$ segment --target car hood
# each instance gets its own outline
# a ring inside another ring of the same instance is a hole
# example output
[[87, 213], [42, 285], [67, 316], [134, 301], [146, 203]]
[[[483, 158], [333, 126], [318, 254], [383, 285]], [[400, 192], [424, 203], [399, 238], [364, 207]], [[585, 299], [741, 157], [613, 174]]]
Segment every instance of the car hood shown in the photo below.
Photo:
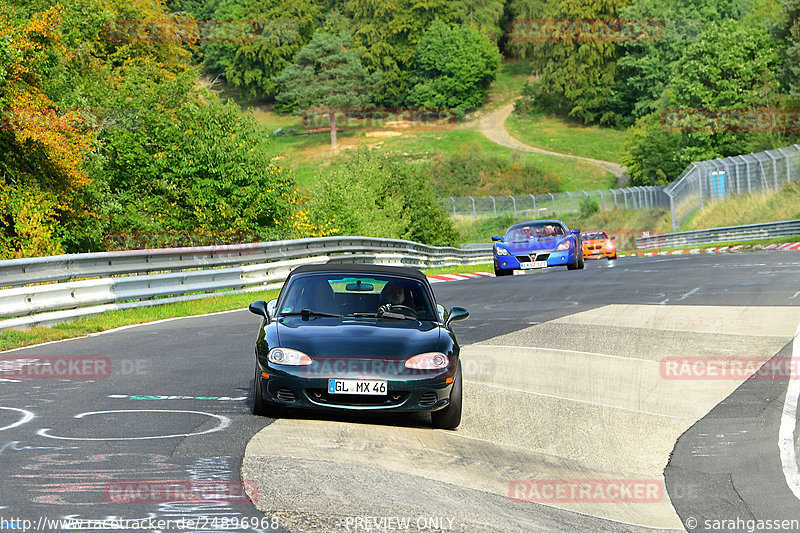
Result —
[[523, 253], [534, 250], [551, 250], [557, 247], [560, 243], [568, 238], [567, 236], [560, 236], [562, 237], [532, 239], [528, 241], [520, 243], [511, 242], [506, 245], [506, 247], [512, 254], [519, 253]]
[[308, 355], [317, 358], [362, 357], [366, 356], [383, 358], [388, 360], [403, 359], [416, 354], [439, 350], [440, 328], [439, 324], [432, 322], [421, 322], [409, 320], [345, 319], [321, 317], [314, 317], [304, 322], [301, 317], [284, 317], [277, 321], [278, 346], [299, 350]]

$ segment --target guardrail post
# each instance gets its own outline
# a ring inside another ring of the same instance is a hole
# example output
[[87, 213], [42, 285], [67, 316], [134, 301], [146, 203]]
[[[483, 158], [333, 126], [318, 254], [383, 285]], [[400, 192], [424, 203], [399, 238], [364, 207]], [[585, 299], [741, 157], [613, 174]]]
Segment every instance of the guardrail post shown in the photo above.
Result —
[[602, 191], [601, 190], [597, 190], [601, 197], [601, 209], [604, 210], [605, 210], [604, 196]]
[[529, 194], [533, 201], [533, 208], [534, 218], [538, 217], [537, 216], [536, 209], [536, 200], [535, 195], [531, 194]]
[[555, 204], [555, 198], [553, 194], [551, 193], [547, 193], [551, 196], [552, 202], [553, 215], [555, 216], [556, 211]]
[[783, 148], [779, 148], [778, 150], [783, 156], [785, 160], [786, 164], [787, 179], [787, 183], [791, 183], [791, 175], [790, 164], [789, 160], [790, 158], [784, 153]]
[[665, 195], [666, 193], [669, 199], [669, 206], [671, 215], [672, 229], [673, 233], [677, 230], [675, 213], [674, 204], [674, 200], [672, 194], [665, 189], [664, 188]]
[[489, 197], [492, 199], [493, 205], [494, 216], [497, 217], [497, 211], [495, 198], [492, 196]]
[[617, 208], [618, 206], [618, 202], [617, 193], [614, 189], [610, 189], [611, 193], [613, 194], [614, 200], [614, 207]]
[[628, 203], [627, 196], [627, 192], [625, 189], [621, 189], [622, 195], [623, 193], [624, 202], [624, 206], [625, 210], [628, 210]]
[[473, 214], [473, 218], [477, 218], [476, 208], [475, 203], [475, 199], [471, 196], [468, 197], [472, 200]]
[[566, 194], [569, 196], [570, 200], [570, 213], [574, 213], [574, 207], [572, 194], [568, 191], [566, 191]]
[[453, 203], [453, 216], [456, 216], [456, 203], [455, 198], [451, 196], [450, 198]]
[[515, 198], [511, 195], [508, 196], [512, 199], [514, 212], [514, 217], [517, 218], [517, 208]]

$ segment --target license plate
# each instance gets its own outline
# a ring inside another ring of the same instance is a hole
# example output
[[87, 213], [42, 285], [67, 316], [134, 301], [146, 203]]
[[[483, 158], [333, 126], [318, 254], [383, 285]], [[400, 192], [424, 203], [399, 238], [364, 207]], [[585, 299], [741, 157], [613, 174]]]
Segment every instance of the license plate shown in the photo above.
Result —
[[329, 379], [328, 390], [328, 394], [344, 394], [367, 395], [387, 395], [387, 382], [376, 380], [351, 380]]
[[547, 261], [535, 261], [531, 262], [521, 262], [520, 267], [522, 269], [526, 269], [543, 268], [547, 267]]

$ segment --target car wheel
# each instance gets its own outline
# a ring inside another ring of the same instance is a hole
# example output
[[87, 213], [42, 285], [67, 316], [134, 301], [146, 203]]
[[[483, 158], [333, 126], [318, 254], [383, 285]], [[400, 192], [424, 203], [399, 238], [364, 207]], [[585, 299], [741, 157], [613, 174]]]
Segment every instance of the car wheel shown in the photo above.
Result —
[[576, 253], [573, 263], [567, 265], [568, 270], [575, 270], [579, 268], [580, 268], [578, 255]]
[[506, 276], [510, 275], [514, 272], [513, 271], [497, 269], [495, 267], [495, 273], [496, 277]]
[[462, 409], [462, 387], [461, 366], [459, 361], [450, 397], [450, 403], [446, 408], [432, 412], [432, 427], [439, 429], [455, 429], [460, 425]]
[[583, 269], [585, 266], [585, 259], [583, 253], [581, 253], [579, 259], [578, 265], [577, 268], [579, 269]]
[[606, 258], [609, 260], [615, 260], [617, 259], [617, 255], [616, 253], [612, 256]]
[[260, 416], [277, 417], [279, 412], [279, 408], [267, 402], [263, 397], [260, 382], [260, 374], [258, 366], [257, 364], [254, 378], [253, 399], [252, 409], [251, 410], [252, 414]]

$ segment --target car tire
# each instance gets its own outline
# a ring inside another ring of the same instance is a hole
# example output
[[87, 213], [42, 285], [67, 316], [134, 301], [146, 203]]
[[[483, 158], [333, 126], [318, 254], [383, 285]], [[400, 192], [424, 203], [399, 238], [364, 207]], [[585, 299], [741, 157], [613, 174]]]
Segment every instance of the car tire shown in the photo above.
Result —
[[513, 272], [513, 270], [510, 271], [508, 270], [495, 269], [495, 276], [498, 277], [511, 275]]
[[439, 429], [448, 429], [453, 430], [460, 426], [462, 410], [462, 385], [461, 366], [459, 361], [453, 385], [450, 396], [450, 403], [446, 408], [432, 412], [432, 427]]
[[617, 255], [616, 253], [612, 256], [606, 258], [609, 260], [615, 260], [617, 259]]
[[577, 268], [580, 269], [584, 269], [585, 265], [585, 259], [583, 253], [581, 252], [579, 259]]
[[258, 365], [256, 365], [253, 390], [253, 401], [251, 410], [252, 414], [259, 416], [265, 416], [274, 418], [278, 416], [279, 412], [279, 407], [271, 404], [264, 400], [260, 383], [260, 374]]

